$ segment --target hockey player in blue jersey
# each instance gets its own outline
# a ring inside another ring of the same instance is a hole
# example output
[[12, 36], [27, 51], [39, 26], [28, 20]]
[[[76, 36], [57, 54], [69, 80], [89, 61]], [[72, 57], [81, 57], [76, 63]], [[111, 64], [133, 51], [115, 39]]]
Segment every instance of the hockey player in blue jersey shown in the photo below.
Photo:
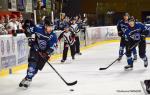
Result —
[[45, 64], [48, 60], [50, 56], [53, 52], [57, 43], [57, 37], [55, 33], [53, 31], [53, 25], [50, 19], [50, 17], [45, 17], [44, 24], [45, 25], [40, 25], [33, 27], [30, 28], [31, 31], [29, 31], [33, 34], [35, 34], [35, 39], [30, 39], [29, 44], [31, 48], [30, 49], [28, 61], [28, 65], [27, 74], [24, 79], [20, 82], [19, 86], [22, 87], [27, 87], [29, 86], [31, 82], [33, 77], [37, 74], [38, 70], [42, 70]]
[[54, 23], [55, 26], [55, 30], [62, 30], [62, 32], [67, 24], [68, 24], [65, 18], [65, 15], [63, 13], [60, 18], [61, 19], [56, 20]]
[[133, 17], [129, 19], [129, 27], [125, 32], [124, 34], [125, 38], [126, 51], [127, 61], [128, 65], [124, 67], [126, 69], [124, 70], [129, 70], [133, 68], [133, 62], [134, 62], [131, 55], [132, 48], [138, 46], [139, 50], [139, 54], [140, 58], [144, 61], [144, 67], [147, 67], [148, 65], [148, 60], [146, 54], [146, 39], [145, 41], [146, 36], [150, 33], [149, 32], [144, 24], [143, 24], [139, 22], [135, 22], [135, 20]]
[[[122, 58], [124, 52], [125, 44], [125, 40], [124, 33], [127, 29], [129, 25], [128, 22], [128, 18], [130, 17], [128, 13], [125, 13], [123, 17], [123, 20], [122, 20], [117, 24], [118, 36], [122, 37], [121, 38], [120, 42], [119, 55], [118, 61], [120, 61]], [[133, 48], [133, 49], [132, 53], [133, 51], [134, 60], [137, 60], [137, 55], [136, 48]]]

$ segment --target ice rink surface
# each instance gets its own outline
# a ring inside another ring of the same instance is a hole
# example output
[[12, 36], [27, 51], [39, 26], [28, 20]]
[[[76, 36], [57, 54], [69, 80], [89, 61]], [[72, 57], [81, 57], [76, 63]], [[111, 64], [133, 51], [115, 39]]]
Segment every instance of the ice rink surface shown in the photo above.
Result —
[[[149, 67], [145, 69], [143, 63], [143, 62], [138, 56], [138, 60], [134, 63], [134, 67], [133, 71], [124, 71], [124, 66], [127, 65], [126, 59], [125, 55], [120, 63], [117, 62], [108, 69], [103, 71], [99, 71], [100, 66], [101, 67], [105, 67], [115, 60], [118, 56], [119, 43], [109, 43], [111, 44], [99, 45], [94, 47], [86, 50], [81, 53], [83, 53], [81, 56], [77, 55], [75, 60], [73, 62], [70, 57], [68, 59], [66, 63], [62, 64], [60, 64], [60, 59], [50, 63], [54, 63], [53, 65], [56, 69], [66, 80], [66, 81], [71, 82], [77, 80], [78, 80], [78, 83], [74, 86], [70, 87], [66, 86], [63, 82], [49, 66], [50, 65], [46, 65], [43, 70], [38, 73], [34, 78], [30, 87], [26, 90], [18, 87], [19, 82], [23, 79], [26, 73], [26, 70], [21, 71], [15, 74], [10, 75], [3, 78], [0, 78], [0, 95], [144, 95], [140, 82], [141, 80], [150, 79], [150, 67]], [[150, 59], [150, 45], [147, 45], [147, 54], [149, 61]], [[71, 93], [70, 89], [75, 89]]]

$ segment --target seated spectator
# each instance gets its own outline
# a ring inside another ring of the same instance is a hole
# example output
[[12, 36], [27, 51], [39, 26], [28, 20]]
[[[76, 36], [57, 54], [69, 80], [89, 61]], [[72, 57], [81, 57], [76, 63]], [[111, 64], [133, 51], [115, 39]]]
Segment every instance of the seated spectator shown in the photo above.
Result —
[[4, 20], [5, 20], [4, 16], [0, 16], [0, 35], [4, 35], [8, 33], [7, 32], [4, 26], [5, 25]]
[[5, 25], [5, 17], [4, 16], [0, 16], [0, 25], [1, 23], [4, 27]]
[[10, 33], [8, 34], [13, 34], [15, 37], [17, 33], [22, 33], [20, 32], [24, 30], [23, 29], [21, 23], [17, 21], [17, 15], [14, 15], [14, 13], [11, 17], [11, 18], [10, 22], [6, 25], [6, 29], [7, 29], [11, 30], [9, 31]]
[[5, 23], [9, 23], [10, 21], [10, 15], [6, 14], [8, 15], [5, 15]]

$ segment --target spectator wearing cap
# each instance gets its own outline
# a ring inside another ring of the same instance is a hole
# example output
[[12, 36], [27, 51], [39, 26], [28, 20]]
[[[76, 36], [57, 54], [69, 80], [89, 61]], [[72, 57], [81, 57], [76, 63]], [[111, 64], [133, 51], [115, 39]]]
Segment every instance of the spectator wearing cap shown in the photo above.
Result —
[[4, 23], [5, 19], [4, 16], [0, 16], [0, 35], [4, 35], [8, 33], [7, 32], [4, 26], [6, 24]]

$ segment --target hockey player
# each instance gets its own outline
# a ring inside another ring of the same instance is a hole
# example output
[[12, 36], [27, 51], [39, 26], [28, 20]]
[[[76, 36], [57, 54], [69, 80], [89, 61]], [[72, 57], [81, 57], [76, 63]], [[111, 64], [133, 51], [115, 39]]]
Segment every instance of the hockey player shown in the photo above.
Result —
[[59, 41], [63, 38], [64, 38], [64, 44], [63, 57], [61, 61], [61, 62], [65, 62], [66, 58], [67, 60], [67, 54], [69, 46], [70, 47], [72, 59], [74, 60], [75, 58], [75, 43], [74, 45], [75, 41], [75, 34], [71, 31], [69, 29], [69, 25], [66, 25], [63, 32], [62, 32], [58, 38], [58, 42]]
[[73, 33], [74, 31], [75, 37], [75, 53], [79, 55], [83, 55], [82, 54], [80, 51], [80, 43], [79, 34], [80, 30], [77, 23], [76, 24], [76, 19], [73, 18], [71, 22], [71, 26], [70, 29]]
[[[125, 44], [125, 40], [124, 33], [127, 29], [129, 25], [128, 22], [129, 14], [127, 13], [125, 13], [123, 17], [123, 21], [122, 19], [117, 25], [118, 32], [118, 36], [122, 37], [121, 38], [120, 43], [119, 53], [119, 57], [118, 61], [120, 61], [122, 58], [124, 52]], [[136, 48], [133, 48], [134, 61], [135, 60], [137, 60], [137, 55]]]
[[67, 24], [67, 23], [65, 19], [65, 15], [63, 13], [58, 21], [57, 19], [54, 23], [55, 25], [55, 30], [62, 30], [63, 31], [65, 27]]
[[139, 50], [139, 54], [140, 58], [144, 61], [144, 67], [147, 67], [148, 65], [148, 60], [146, 54], [146, 42], [145, 38], [149, 33], [149, 32], [146, 27], [146, 26], [139, 22], [135, 22], [135, 20], [133, 17], [129, 19], [129, 28], [125, 31], [124, 35], [125, 39], [126, 51], [127, 61], [128, 65], [124, 67], [126, 69], [124, 70], [129, 70], [133, 68], [133, 62], [134, 62], [131, 56], [131, 52], [133, 50], [131, 50], [132, 48], [137, 46], [138, 45]]
[[25, 32], [24, 32], [26, 36], [27, 37], [31, 37], [32, 35], [30, 32], [30, 27], [35, 27], [34, 22], [31, 20], [27, 20], [29, 19], [25, 20], [23, 27], [23, 28]]
[[141, 81], [141, 85], [144, 91], [145, 95], [149, 95], [150, 93], [150, 80], [145, 80], [143, 81], [145, 82]]
[[27, 88], [30, 84], [34, 76], [37, 74], [38, 70], [42, 70], [45, 64], [48, 60], [50, 56], [53, 52], [55, 48], [55, 46], [57, 43], [57, 37], [55, 33], [53, 32], [52, 27], [53, 26], [51, 21], [49, 17], [45, 17], [44, 24], [45, 25], [41, 25], [29, 28], [31, 29], [31, 33], [36, 35], [34, 40], [29, 40], [29, 44], [31, 48], [30, 49], [28, 61], [28, 65], [27, 74], [24, 79], [20, 82], [19, 87], [25, 87]]

